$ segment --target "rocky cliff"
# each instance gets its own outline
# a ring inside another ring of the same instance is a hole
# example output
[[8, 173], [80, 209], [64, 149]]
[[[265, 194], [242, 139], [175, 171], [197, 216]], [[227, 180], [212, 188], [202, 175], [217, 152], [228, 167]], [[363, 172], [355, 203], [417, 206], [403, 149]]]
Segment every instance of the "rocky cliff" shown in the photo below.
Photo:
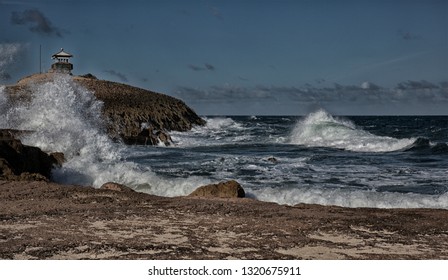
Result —
[[104, 101], [104, 107], [103, 112], [110, 122], [110, 131], [115, 135], [119, 135], [129, 144], [157, 144], [158, 140], [169, 144], [170, 139], [167, 131], [186, 131], [191, 129], [193, 125], [204, 125], [205, 121], [201, 118], [181, 100], [162, 94], [153, 92], [123, 84], [89, 78], [76, 77], [75, 80], [91, 91], [93, 91], [98, 99]]
[[[103, 101], [103, 115], [107, 121], [109, 134], [115, 138], [121, 138], [126, 144], [143, 144], [154, 145], [162, 142], [169, 146], [171, 140], [168, 131], [186, 131], [191, 129], [195, 125], [204, 125], [205, 121], [202, 119], [190, 108], [182, 101], [173, 97], [124, 84], [101, 80], [97, 79], [91, 75], [72, 77], [76, 82], [94, 93], [97, 99]], [[44, 82], [51, 81], [53, 74], [38, 74], [27, 77], [21, 80], [15, 85], [7, 87], [7, 92], [21, 99], [26, 98], [29, 94], [31, 90], [30, 85]]]

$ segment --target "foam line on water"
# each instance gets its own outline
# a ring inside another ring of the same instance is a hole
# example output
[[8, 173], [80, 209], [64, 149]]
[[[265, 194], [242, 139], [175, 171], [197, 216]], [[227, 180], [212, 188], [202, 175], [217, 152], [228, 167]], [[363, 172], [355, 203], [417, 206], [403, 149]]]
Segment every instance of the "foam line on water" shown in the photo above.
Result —
[[437, 195], [429, 195], [410, 193], [379, 192], [363, 190], [325, 189], [316, 187], [312, 188], [271, 188], [267, 187], [262, 189], [247, 189], [249, 195], [263, 201], [275, 202], [281, 204], [294, 205], [302, 203], [309, 204], [330, 205], [355, 208], [358, 207], [383, 208], [433, 208], [448, 209], [448, 193]]
[[185, 132], [171, 132], [171, 136], [173, 140], [175, 147], [191, 147], [206, 146], [228, 144], [248, 141], [252, 139], [251, 135], [245, 133], [246, 128], [238, 122], [231, 118], [219, 117], [208, 118], [204, 117], [206, 124], [205, 126], [195, 126], [191, 131]]

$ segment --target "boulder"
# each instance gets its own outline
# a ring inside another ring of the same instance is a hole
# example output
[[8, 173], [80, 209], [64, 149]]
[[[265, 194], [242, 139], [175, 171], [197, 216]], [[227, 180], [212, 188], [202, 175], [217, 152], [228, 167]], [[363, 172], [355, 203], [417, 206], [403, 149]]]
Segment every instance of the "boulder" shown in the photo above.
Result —
[[104, 183], [100, 188], [101, 189], [114, 191], [119, 192], [134, 192], [134, 190], [129, 187], [128, 187], [124, 185], [112, 182], [106, 182], [108, 183]]
[[23, 145], [20, 140], [16, 139], [9, 130], [0, 130], [0, 179], [9, 180], [49, 180], [51, 175], [51, 170], [54, 164], [58, 164], [58, 160], [55, 157], [44, 152], [39, 148], [31, 146]]
[[223, 182], [217, 184], [213, 184], [202, 186], [198, 188], [189, 195], [191, 197], [208, 197], [231, 198], [240, 198], [245, 197], [245, 191], [239, 183], [234, 180]]

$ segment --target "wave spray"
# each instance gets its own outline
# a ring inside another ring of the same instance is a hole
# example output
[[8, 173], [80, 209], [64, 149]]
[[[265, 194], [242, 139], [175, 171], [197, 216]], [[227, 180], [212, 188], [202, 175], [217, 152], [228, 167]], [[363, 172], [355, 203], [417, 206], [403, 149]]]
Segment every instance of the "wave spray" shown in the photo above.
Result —
[[323, 109], [309, 115], [297, 124], [291, 133], [290, 144], [303, 145], [309, 147], [325, 147], [341, 149], [358, 152], [390, 152], [410, 148], [417, 139], [413, 138], [407, 139], [397, 139], [392, 137], [378, 136], [358, 128], [350, 121], [332, 116]]
[[195, 178], [181, 180], [161, 178], [151, 171], [150, 166], [143, 166], [127, 160], [127, 147], [120, 143], [115, 143], [107, 136], [106, 125], [101, 113], [103, 103], [95, 98], [94, 94], [76, 83], [69, 75], [55, 75], [54, 80], [41, 84], [31, 85], [32, 97], [30, 101], [17, 104], [8, 110], [2, 118], [8, 122], [2, 124], [8, 128], [32, 131], [21, 139], [25, 144], [36, 146], [47, 152], [60, 152], [64, 153], [66, 160], [62, 168], [54, 169], [52, 176], [54, 181], [61, 183], [99, 187], [104, 183], [110, 181], [124, 184], [140, 191], [167, 196], [184, 195], [192, 191], [202, 183], [209, 183]]

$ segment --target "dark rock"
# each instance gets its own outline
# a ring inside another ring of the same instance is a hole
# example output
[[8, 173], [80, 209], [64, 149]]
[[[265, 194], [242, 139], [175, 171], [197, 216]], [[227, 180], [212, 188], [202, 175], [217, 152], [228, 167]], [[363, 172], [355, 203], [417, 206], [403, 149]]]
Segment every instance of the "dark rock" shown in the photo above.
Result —
[[213, 184], [202, 186], [193, 191], [189, 196], [200, 197], [210, 197], [231, 198], [235, 198], [239, 197], [240, 198], [245, 197], [245, 192], [239, 183], [231, 179], [230, 181], [218, 183], [219, 184]]
[[276, 163], [279, 161], [274, 157], [270, 157], [266, 160], [272, 163]]
[[156, 135], [158, 139], [158, 140], [165, 144], [167, 146], [169, 146], [172, 142], [171, 136], [166, 132], [162, 131], [158, 131], [157, 130]]
[[13, 137], [12, 131], [4, 130], [0, 130], [0, 179], [13, 180], [47, 180], [50, 178], [53, 165], [58, 163], [55, 157], [47, 154], [38, 148], [21, 144], [21, 141]]
[[128, 187], [124, 185], [112, 182], [106, 182], [108, 183], [104, 183], [100, 188], [101, 189], [114, 191], [121, 192], [135, 192], [134, 190], [129, 187]]
[[145, 128], [136, 136], [129, 136], [121, 135], [121, 137], [126, 144], [135, 145], [135, 144], [140, 145], [157, 145], [161, 142], [162, 143], [166, 146], [170, 146], [172, 142], [172, 140], [168, 132], [164, 131], [155, 131], [149, 128]]
[[61, 167], [65, 161], [65, 157], [63, 153], [59, 152], [53, 152], [55, 153], [50, 153], [50, 155], [53, 159], [54, 165], [57, 167]]

